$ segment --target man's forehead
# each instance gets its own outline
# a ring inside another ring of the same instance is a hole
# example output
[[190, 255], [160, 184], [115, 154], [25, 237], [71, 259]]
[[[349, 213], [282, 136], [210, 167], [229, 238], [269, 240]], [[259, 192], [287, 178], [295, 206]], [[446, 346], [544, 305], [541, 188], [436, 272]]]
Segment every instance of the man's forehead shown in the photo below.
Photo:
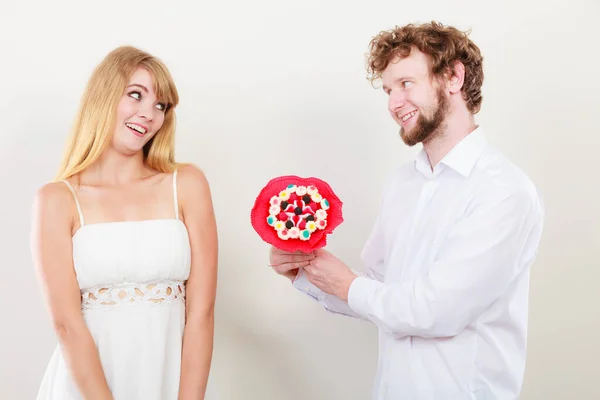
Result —
[[382, 76], [385, 80], [386, 75], [392, 79], [396, 79], [401, 75], [406, 75], [417, 76], [419, 77], [428, 75], [429, 71], [429, 60], [426, 54], [414, 49], [408, 57], [397, 57], [392, 59], [382, 74]]

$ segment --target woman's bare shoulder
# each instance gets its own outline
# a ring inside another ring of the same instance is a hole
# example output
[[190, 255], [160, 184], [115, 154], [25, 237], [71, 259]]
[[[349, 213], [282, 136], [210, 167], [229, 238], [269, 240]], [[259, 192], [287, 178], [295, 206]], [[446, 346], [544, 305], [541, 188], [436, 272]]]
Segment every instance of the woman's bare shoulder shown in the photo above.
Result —
[[63, 182], [49, 182], [37, 188], [36, 192], [35, 192], [33, 204], [36, 215], [41, 216], [49, 214], [55, 219], [69, 218], [71, 209], [72, 199], [72, 195], [67, 185]]
[[192, 164], [188, 164], [179, 168], [177, 174], [177, 183], [180, 202], [185, 215], [198, 215], [208, 210], [212, 210], [212, 197], [207, 177], [201, 168]]
[[189, 192], [204, 192], [209, 190], [209, 185], [208, 180], [204, 172], [201, 168], [196, 165], [192, 164], [186, 164], [178, 169], [178, 179], [178, 186], [183, 187], [183, 190]]

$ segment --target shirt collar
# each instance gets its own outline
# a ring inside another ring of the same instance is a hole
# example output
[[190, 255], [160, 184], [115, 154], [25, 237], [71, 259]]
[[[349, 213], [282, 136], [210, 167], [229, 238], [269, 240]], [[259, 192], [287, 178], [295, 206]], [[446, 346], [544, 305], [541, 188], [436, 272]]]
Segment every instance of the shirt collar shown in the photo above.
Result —
[[[443, 164], [464, 176], [468, 177], [472, 171], [477, 161], [487, 145], [487, 141], [484, 133], [482, 127], [478, 127], [455, 145], [451, 150], [439, 163]], [[432, 174], [430, 163], [426, 152], [422, 149], [417, 155], [415, 162], [415, 168], [420, 172], [428, 176]]]

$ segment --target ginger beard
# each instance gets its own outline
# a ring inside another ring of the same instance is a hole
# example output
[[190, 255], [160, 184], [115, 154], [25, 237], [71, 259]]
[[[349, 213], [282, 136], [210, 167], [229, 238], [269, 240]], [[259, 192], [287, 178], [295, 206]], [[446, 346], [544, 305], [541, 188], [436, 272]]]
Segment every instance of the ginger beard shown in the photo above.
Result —
[[400, 130], [400, 135], [405, 144], [409, 146], [413, 146], [419, 143], [425, 143], [433, 139], [441, 133], [441, 127], [448, 113], [450, 107], [450, 103], [442, 88], [438, 88], [435, 105], [422, 110], [426, 112], [419, 112], [418, 118], [415, 124], [415, 126], [408, 130], [406, 130], [402, 126]]

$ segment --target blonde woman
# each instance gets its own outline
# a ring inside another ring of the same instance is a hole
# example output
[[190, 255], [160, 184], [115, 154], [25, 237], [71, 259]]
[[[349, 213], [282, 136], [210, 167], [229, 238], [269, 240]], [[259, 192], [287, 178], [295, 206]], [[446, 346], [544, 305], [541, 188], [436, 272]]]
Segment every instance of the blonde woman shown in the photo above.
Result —
[[88, 399], [147, 400], [204, 399], [212, 357], [214, 321], [213, 317], [217, 275], [217, 234], [209, 185], [202, 171], [195, 166], [178, 164], [174, 160], [175, 108], [178, 102], [177, 90], [168, 70], [160, 60], [133, 47], [120, 47], [109, 53], [95, 70], [86, 88], [56, 181], [41, 187], [35, 196], [32, 234], [32, 251], [35, 265], [59, 342], [42, 381], [38, 399]]

